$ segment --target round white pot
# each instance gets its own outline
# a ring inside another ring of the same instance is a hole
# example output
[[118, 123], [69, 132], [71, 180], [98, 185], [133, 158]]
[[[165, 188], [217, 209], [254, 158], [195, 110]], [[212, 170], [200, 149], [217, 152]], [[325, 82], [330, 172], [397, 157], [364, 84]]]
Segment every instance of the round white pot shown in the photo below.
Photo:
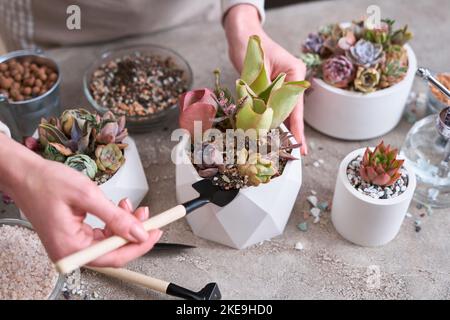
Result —
[[[147, 193], [149, 189], [145, 174], [139, 155], [135, 142], [131, 137], [127, 137], [123, 142], [129, 145], [124, 151], [125, 162], [112, 178], [105, 183], [99, 186], [107, 198], [116, 204], [122, 199], [129, 198], [134, 208], [138, 207], [140, 203]], [[104, 222], [95, 216], [88, 214], [84, 222], [95, 228], [104, 228]], [[20, 211], [21, 218], [26, 220], [25, 215]], [[37, 137], [37, 132], [35, 132], [34, 137]]]
[[[268, 240], [283, 233], [285, 227], [294, 205], [302, 182], [301, 160], [295, 160], [287, 163], [282, 175], [272, 180], [266, 184], [262, 184], [257, 187], [249, 187], [242, 189], [233, 201], [225, 207], [219, 207], [213, 204], [209, 204], [189, 214], [187, 220], [194, 234], [200, 237], [238, 249], [242, 249], [265, 240]], [[192, 188], [192, 184], [202, 179], [198, 174], [191, 162], [189, 155], [186, 150], [190, 143], [189, 137], [185, 134], [175, 149], [176, 173], [176, 193], [178, 204], [196, 198], [199, 194]], [[294, 157], [300, 158], [299, 149], [293, 149]], [[283, 125], [282, 129], [286, 130]]]
[[380, 246], [385, 244], [395, 238], [399, 231], [413, 196], [416, 185], [416, 178], [409, 164], [405, 161], [404, 166], [408, 174], [408, 182], [407, 189], [397, 197], [389, 199], [375, 199], [361, 193], [352, 186], [347, 176], [346, 171], [349, 163], [358, 156], [363, 154], [366, 149], [362, 148], [354, 151], [347, 155], [341, 163], [339, 169], [335, 189], [332, 205], [331, 215], [332, 221], [337, 231], [346, 239], [356, 244], [363, 246]]
[[334, 87], [317, 78], [311, 80], [312, 87], [305, 97], [305, 121], [313, 128], [331, 137], [348, 140], [364, 140], [374, 138], [382, 135], [393, 129], [401, 119], [406, 102], [413, 83], [417, 66], [416, 56], [409, 45], [405, 45], [408, 55], [409, 65], [406, 77], [400, 82], [391, 87], [371, 93], [366, 94], [358, 92], [354, 92]]

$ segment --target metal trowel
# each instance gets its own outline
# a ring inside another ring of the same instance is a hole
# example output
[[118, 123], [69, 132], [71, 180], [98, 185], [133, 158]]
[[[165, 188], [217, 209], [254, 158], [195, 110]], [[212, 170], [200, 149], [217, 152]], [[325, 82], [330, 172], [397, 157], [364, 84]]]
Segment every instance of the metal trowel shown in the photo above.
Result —
[[[204, 179], [192, 184], [193, 188], [199, 193], [198, 197], [159, 214], [143, 222], [144, 229], [147, 231], [160, 228], [177, 220], [182, 218], [197, 209], [209, 203], [222, 207], [230, 203], [239, 193], [239, 189], [231, 190], [224, 190], [217, 186], [213, 185], [212, 181], [208, 179]], [[112, 236], [87, 248], [66, 257], [56, 262], [56, 267], [59, 272], [66, 274], [126, 244], [129, 241], [119, 236]]]

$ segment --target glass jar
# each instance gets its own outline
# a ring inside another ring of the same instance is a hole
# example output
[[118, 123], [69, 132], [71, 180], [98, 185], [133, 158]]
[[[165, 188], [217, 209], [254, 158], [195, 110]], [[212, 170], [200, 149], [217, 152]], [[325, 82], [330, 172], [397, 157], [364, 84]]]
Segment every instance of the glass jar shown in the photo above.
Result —
[[418, 202], [431, 207], [442, 208], [450, 207], [450, 140], [447, 136], [442, 134], [440, 127], [450, 107], [443, 109], [440, 113], [430, 115], [417, 122], [411, 129], [408, 134], [400, 153], [408, 160], [415, 172], [417, 180], [417, 185], [414, 197]]

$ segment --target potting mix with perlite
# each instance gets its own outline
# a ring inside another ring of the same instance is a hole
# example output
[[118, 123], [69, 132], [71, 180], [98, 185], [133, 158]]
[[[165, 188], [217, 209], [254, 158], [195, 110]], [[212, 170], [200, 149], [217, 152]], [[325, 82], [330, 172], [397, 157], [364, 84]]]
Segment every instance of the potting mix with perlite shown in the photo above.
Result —
[[103, 107], [108, 108], [115, 114], [129, 116], [144, 116], [151, 115], [173, 106], [177, 103], [178, 96], [187, 89], [187, 84], [183, 77], [183, 71], [169, 58], [164, 59], [155, 55], [146, 55], [137, 53], [119, 58], [113, 60], [100, 66], [93, 74], [88, 88], [97, 104]]
[[0, 300], [9, 299], [23, 299], [27, 300], [34, 299], [48, 299], [56, 286], [58, 279], [58, 274], [48, 256], [36, 233], [32, 230], [20, 226], [0, 225]]

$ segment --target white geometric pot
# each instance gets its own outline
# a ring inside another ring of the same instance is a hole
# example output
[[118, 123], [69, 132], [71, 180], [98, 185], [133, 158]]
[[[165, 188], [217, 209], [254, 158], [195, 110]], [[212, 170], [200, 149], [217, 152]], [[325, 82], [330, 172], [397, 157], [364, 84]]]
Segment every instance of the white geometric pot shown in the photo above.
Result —
[[[266, 184], [262, 184], [257, 187], [249, 187], [242, 189], [234, 200], [225, 207], [219, 207], [213, 204], [209, 204], [189, 214], [187, 220], [194, 234], [200, 237], [238, 249], [242, 249], [265, 240], [270, 239], [283, 233], [285, 227], [297, 197], [302, 181], [301, 160], [294, 160], [287, 163], [282, 175], [272, 180]], [[190, 140], [188, 135], [184, 135], [175, 150], [176, 170], [176, 193], [178, 204], [196, 198], [199, 194], [192, 188], [192, 184], [202, 179], [192, 164], [186, 149], [190, 149]], [[293, 149], [293, 155], [300, 159], [300, 153], [298, 149]], [[286, 130], [284, 125], [281, 129]]]
[[[137, 208], [147, 193], [149, 189], [146, 177], [135, 142], [131, 137], [127, 137], [123, 142], [129, 145], [124, 151], [125, 162], [117, 172], [105, 183], [99, 186], [107, 198], [111, 200], [113, 203], [118, 204], [121, 199], [129, 198], [134, 208]], [[98, 218], [90, 214], [88, 214], [85, 220], [86, 223], [95, 228], [104, 228], [104, 222]]]
[[331, 213], [332, 222], [338, 233], [346, 239], [358, 245], [371, 247], [384, 245], [396, 237], [399, 231], [413, 196], [416, 185], [416, 178], [409, 164], [405, 161], [404, 166], [408, 175], [408, 183], [407, 188], [403, 193], [396, 197], [389, 199], [375, 199], [359, 192], [351, 185], [346, 172], [349, 163], [354, 159], [365, 152], [365, 147], [352, 152], [343, 159], [340, 165], [336, 182]]
[[417, 69], [417, 62], [415, 54], [409, 45], [405, 45], [409, 61], [409, 67], [405, 78], [400, 82], [388, 88], [371, 93], [354, 92], [334, 87], [317, 78], [311, 79], [311, 88], [305, 96], [305, 108], [304, 113], [305, 121], [315, 129], [331, 137], [347, 140], [365, 140], [380, 136], [392, 130], [401, 119], [406, 102], [414, 80], [415, 73]]
[[[118, 204], [119, 201], [124, 198], [129, 198], [134, 208], [138, 207], [140, 203], [147, 193], [149, 189], [145, 174], [139, 155], [135, 142], [131, 137], [127, 137], [123, 142], [129, 145], [124, 151], [125, 162], [115, 174], [105, 183], [99, 186], [107, 198], [111, 200], [114, 204]], [[95, 216], [88, 214], [84, 222], [94, 228], [104, 228], [104, 222]], [[27, 219], [21, 211], [20, 214], [23, 219]], [[37, 132], [32, 136], [37, 137]]]

